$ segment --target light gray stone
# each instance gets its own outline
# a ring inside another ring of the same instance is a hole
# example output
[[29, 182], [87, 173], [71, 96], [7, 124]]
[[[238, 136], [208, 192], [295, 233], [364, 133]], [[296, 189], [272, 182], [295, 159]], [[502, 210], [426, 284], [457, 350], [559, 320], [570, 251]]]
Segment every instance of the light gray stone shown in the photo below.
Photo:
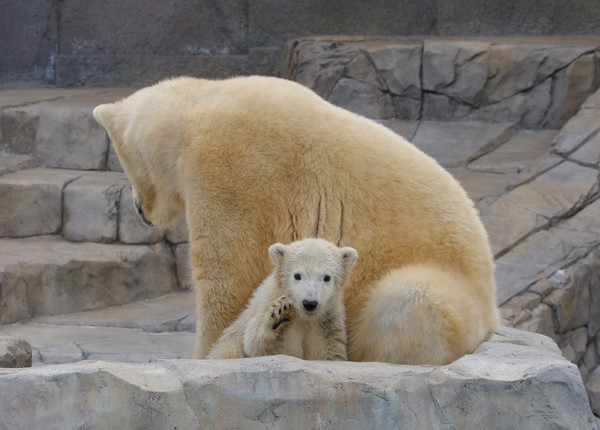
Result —
[[375, 86], [351, 79], [345, 78], [341, 78], [335, 85], [328, 97], [328, 101], [353, 112], [374, 119], [387, 119], [397, 117], [391, 96]]
[[161, 231], [153, 227], [145, 225], [140, 216], [135, 209], [132, 198], [131, 187], [128, 183], [122, 189], [120, 194], [118, 220], [118, 238], [119, 242], [130, 244], [151, 243], [155, 243], [161, 240], [164, 235]]
[[548, 336], [558, 341], [558, 337], [555, 333], [555, 329], [551, 310], [546, 304], [542, 303], [532, 310], [530, 314], [530, 318], [516, 325], [516, 328], [527, 331], [542, 334]]
[[508, 140], [514, 131], [510, 124], [495, 124], [422, 121], [412, 141], [418, 148], [434, 158], [444, 167], [457, 167], [464, 166], [469, 162], [496, 148]]
[[40, 116], [34, 149], [34, 154], [44, 166], [56, 168], [79, 169], [105, 169], [108, 147], [108, 138], [106, 132], [92, 117], [92, 106], [82, 106], [75, 103], [56, 102], [40, 104]]
[[375, 43], [366, 44], [365, 49], [373, 63], [378, 74], [384, 81], [386, 89], [396, 95], [419, 100], [421, 99], [421, 84], [420, 80], [422, 43], [419, 41], [411, 41], [407, 40], [400, 43]]
[[[141, 365], [119, 363], [85, 362], [67, 366], [52, 366], [30, 370], [0, 370], [0, 393], [11, 393], [2, 398], [0, 414], [18, 427], [35, 428], [42, 419], [45, 428], [72, 428], [84, 421], [88, 427], [129, 427], [133, 424], [145, 428], [265, 428], [303, 428], [307, 426], [341, 428], [386, 428], [400, 425], [407, 428], [528, 428], [558, 427], [573, 428], [592, 428], [594, 421], [581, 378], [575, 366], [561, 357], [555, 344], [548, 338], [504, 328], [472, 355], [468, 355], [447, 366], [400, 366], [381, 363], [309, 362], [285, 356], [275, 356], [233, 360], [164, 361]], [[56, 408], [58, 400], [71, 408]], [[235, 402], [236, 408], [221, 407]], [[28, 402], [20, 400], [27, 395]]]
[[167, 295], [153, 299], [101, 309], [62, 315], [39, 317], [35, 318], [31, 323], [38, 324], [68, 327], [78, 327], [82, 326], [93, 327], [112, 327], [141, 329], [146, 332], [166, 332], [179, 331], [178, 326], [180, 321], [195, 313], [195, 297], [193, 291], [187, 291]]
[[481, 205], [485, 205], [484, 201], [488, 198], [493, 199], [505, 193], [508, 188], [519, 183], [520, 179], [512, 175], [504, 175], [470, 170], [463, 168], [448, 168], [448, 170], [467, 192], [470, 198], [476, 202], [479, 210]]
[[552, 103], [547, 113], [548, 119], [548, 123], [551, 127], [562, 126], [572, 117], [576, 114], [579, 108], [588, 97], [596, 91], [597, 87], [598, 61], [594, 53], [590, 53], [579, 57], [554, 76], [552, 91]]
[[519, 173], [525, 170], [531, 165], [533, 161], [538, 159], [545, 155], [550, 150], [552, 143], [558, 132], [554, 130], [519, 130], [505, 143], [492, 152], [484, 155], [468, 164], [468, 169], [493, 173]]
[[32, 363], [32, 348], [25, 340], [4, 334], [0, 330], [0, 368], [12, 368], [31, 367]]
[[12, 153], [23, 154], [31, 153], [34, 147], [37, 132], [39, 123], [39, 106], [35, 105], [33, 106], [23, 106], [7, 108], [1, 111], [1, 126], [3, 149]]
[[37, 166], [37, 160], [31, 156], [24, 154], [20, 154], [0, 153], [0, 175], [13, 172], [19, 170], [25, 169], [32, 168]]
[[571, 159], [583, 164], [592, 165], [596, 165], [596, 166], [600, 164], [600, 133], [599, 133], [589, 139], [585, 144], [575, 151], [569, 155], [569, 159]]
[[589, 250], [600, 244], [600, 201], [595, 201], [572, 217], [558, 224], [548, 231], [542, 230], [530, 236], [496, 261], [497, 295], [500, 305], [522, 291], [530, 285], [541, 279], [551, 276], [556, 272], [585, 256]]
[[419, 125], [419, 122], [415, 121], [410, 121], [395, 119], [388, 119], [390, 120], [385, 120], [377, 121], [381, 124], [387, 127], [399, 135], [410, 141], [414, 136]]
[[119, 204], [122, 190], [128, 183], [124, 173], [116, 172], [94, 172], [85, 174], [67, 185], [64, 191], [63, 205], [64, 209], [62, 236], [71, 241], [114, 242], [117, 238], [117, 231], [119, 216]]
[[592, 109], [582, 109], [578, 114], [572, 117], [564, 126], [554, 141], [554, 150], [563, 155], [568, 155], [579, 147], [588, 139], [592, 137], [600, 130], [600, 110]]
[[596, 91], [595, 93], [588, 97], [581, 107], [583, 109], [600, 109], [600, 91]]
[[176, 291], [177, 285], [173, 258], [165, 243], [149, 246], [117, 245], [63, 242], [54, 237], [25, 239], [0, 239], [0, 254], [2, 258], [0, 265], [0, 322], [6, 324], [37, 316], [76, 312], [142, 300]]
[[120, 172], [124, 171], [124, 170], [117, 155], [113, 144], [109, 144], [109, 149], [107, 163], [107, 170], [114, 171], [120, 171]]
[[0, 177], [0, 194], [2, 198], [2, 204], [0, 204], [0, 237], [19, 237], [57, 233], [62, 225], [62, 192], [65, 185], [81, 176], [84, 172], [50, 169], [36, 168], [9, 173]]
[[552, 219], [562, 216], [582, 204], [597, 190], [597, 183], [598, 171], [569, 162], [565, 162], [539, 176], [533, 181], [515, 189], [488, 205], [480, 207], [480, 214], [489, 233], [493, 252], [496, 254], [510, 247], [520, 239], [546, 224]]
[[600, 415], [600, 368], [596, 368], [590, 375], [590, 380], [586, 386], [587, 391], [589, 398], [592, 410], [596, 415]]
[[582, 327], [564, 334], [561, 341], [558, 342], [565, 358], [573, 363], [578, 364], [583, 357], [585, 353], [587, 345], [587, 328]]
[[585, 273], [573, 274], [573, 268], [569, 269], [570, 274], [566, 280], [560, 287], [555, 289], [544, 301], [552, 307], [556, 317], [557, 325], [557, 332], [564, 333], [570, 330], [582, 327], [588, 323], [590, 307], [590, 276], [592, 268], [585, 266]]

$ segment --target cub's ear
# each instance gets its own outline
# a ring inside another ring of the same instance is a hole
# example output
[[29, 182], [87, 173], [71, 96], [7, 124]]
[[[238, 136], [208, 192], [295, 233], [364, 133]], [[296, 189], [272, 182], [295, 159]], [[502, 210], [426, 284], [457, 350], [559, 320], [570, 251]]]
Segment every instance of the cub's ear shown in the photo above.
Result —
[[286, 246], [280, 243], [277, 243], [269, 247], [269, 254], [274, 264], [277, 265], [280, 263], [286, 252]]
[[354, 264], [358, 257], [358, 253], [357, 252], [354, 248], [350, 247], [343, 247], [342, 249], [341, 247], [342, 256], [344, 264], [347, 270], [352, 267], [353, 263]]
[[93, 116], [96, 121], [107, 130], [109, 134], [113, 134], [115, 131], [114, 127], [116, 114], [118, 110], [118, 105], [114, 103], [110, 103], [108, 104], [102, 104], [97, 106], [93, 111]]

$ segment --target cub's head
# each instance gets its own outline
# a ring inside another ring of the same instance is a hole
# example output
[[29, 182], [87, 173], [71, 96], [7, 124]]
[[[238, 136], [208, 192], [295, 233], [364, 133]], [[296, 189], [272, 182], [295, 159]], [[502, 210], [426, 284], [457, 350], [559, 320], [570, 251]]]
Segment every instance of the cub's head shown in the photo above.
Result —
[[165, 229], [184, 208], [177, 164], [182, 134], [185, 124], [179, 107], [185, 94], [194, 93], [203, 81], [190, 78], [179, 78], [160, 82], [153, 86], [145, 88], [118, 102], [99, 105], [93, 111], [94, 118], [108, 132], [120, 161], [132, 185], [134, 205], [144, 222]]
[[339, 248], [332, 243], [322, 239], [305, 239], [300, 241], [294, 242], [287, 246], [279, 243], [272, 245], [269, 249], [270, 256], [275, 266], [276, 277], [284, 293], [296, 303], [300, 315], [308, 315], [317, 314], [334, 297], [341, 297], [343, 288], [348, 282], [351, 269], [358, 256], [356, 250], [350, 247]]

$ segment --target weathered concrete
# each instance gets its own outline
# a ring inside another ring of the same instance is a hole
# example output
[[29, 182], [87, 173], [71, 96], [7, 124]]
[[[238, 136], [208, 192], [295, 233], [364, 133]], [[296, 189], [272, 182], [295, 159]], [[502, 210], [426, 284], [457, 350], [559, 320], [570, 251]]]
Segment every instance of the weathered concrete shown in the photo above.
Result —
[[28, 342], [22, 339], [0, 333], [0, 368], [12, 368], [31, 367], [32, 363], [32, 349]]
[[446, 38], [409, 39], [376, 37], [323, 36], [302, 38], [289, 42], [285, 47], [280, 68], [282, 76], [302, 83], [333, 103], [370, 118], [381, 119], [397, 118], [413, 120], [509, 122], [528, 129], [559, 128], [575, 114], [581, 105], [598, 87], [598, 52], [600, 41], [599, 37], [584, 37]]
[[[140, 366], [115, 363], [89, 362], [66, 366], [50, 366], [28, 371], [0, 370], [0, 415], [4, 425], [13, 428], [72, 428], [83, 425], [87, 427], [174, 428], [302, 428], [308, 425], [323, 428], [451, 428], [594, 428], [595, 424], [579, 374], [575, 366], [565, 360], [551, 340], [542, 336], [503, 328], [472, 355], [466, 356], [447, 366], [402, 366], [379, 363], [311, 362], [283, 356], [276, 356], [237, 360], [163, 361]], [[231, 408], [222, 407], [230, 402], [237, 406]]]
[[87, 243], [76, 244], [59, 240], [54, 237], [25, 239], [0, 239], [0, 317], [0, 321], [5, 324], [36, 316], [75, 312], [137, 301], [176, 291], [177, 283], [173, 258], [165, 243], [149, 246], [114, 245]]

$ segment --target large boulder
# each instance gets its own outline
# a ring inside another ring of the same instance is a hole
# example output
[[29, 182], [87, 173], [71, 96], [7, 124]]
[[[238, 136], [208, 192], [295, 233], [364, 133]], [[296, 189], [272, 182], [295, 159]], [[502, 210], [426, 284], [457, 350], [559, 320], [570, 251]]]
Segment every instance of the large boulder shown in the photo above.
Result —
[[577, 366], [562, 357], [556, 344], [545, 336], [503, 328], [473, 353], [445, 366], [415, 366], [369, 363], [305, 361], [285, 356], [275, 356], [233, 360], [180, 360], [162, 361], [141, 365], [87, 361], [69, 365], [46, 366], [29, 370], [0, 370], [0, 428], [186, 428], [242, 428], [246, 429], [279, 428], [515, 428], [522, 429], [561, 428], [594, 429], [596, 425]]

